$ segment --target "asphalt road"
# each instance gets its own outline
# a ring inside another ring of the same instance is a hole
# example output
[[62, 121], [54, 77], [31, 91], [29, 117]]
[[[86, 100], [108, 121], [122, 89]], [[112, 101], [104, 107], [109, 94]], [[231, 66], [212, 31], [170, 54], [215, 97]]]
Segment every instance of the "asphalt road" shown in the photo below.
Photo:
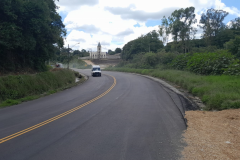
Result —
[[[27, 159], [34, 160], [138, 160], [177, 159], [181, 157], [181, 150], [184, 145], [181, 141], [181, 135], [186, 128], [183, 118], [176, 104], [163, 87], [158, 83], [144, 77], [125, 73], [115, 72], [103, 72], [102, 77], [91, 77], [83, 84], [61, 92], [35, 100], [23, 103], [22, 104], [0, 109], [0, 160], [23, 160]], [[42, 126], [16, 134], [16, 137], [1, 143], [1, 139], [47, 120], [91, 100], [96, 97], [100, 99], [94, 101], [71, 113], [55, 119], [48, 123], [43, 123]], [[79, 70], [83, 73], [90, 76], [90, 70]], [[113, 85], [114, 81], [113, 77], [116, 77], [116, 85], [109, 91], [108, 89]], [[101, 98], [97, 97], [107, 91]], [[182, 106], [179, 102], [178, 106]]]

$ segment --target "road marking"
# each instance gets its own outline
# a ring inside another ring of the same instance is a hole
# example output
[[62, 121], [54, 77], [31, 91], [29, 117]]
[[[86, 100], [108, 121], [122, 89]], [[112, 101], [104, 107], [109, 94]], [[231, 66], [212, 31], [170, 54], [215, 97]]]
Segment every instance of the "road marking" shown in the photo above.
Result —
[[93, 99], [88, 101], [88, 102], [83, 103], [83, 104], [76, 107], [65, 112], [54, 117], [44, 121], [35, 125], [20, 131], [5, 137], [0, 139], [0, 144], [10, 140], [14, 138], [29, 132], [40, 127], [52, 122], [65, 116], [73, 112], [78, 110], [91, 103], [101, 98], [111, 91], [115, 86], [116, 85], [116, 81], [115, 77], [114, 77], [110, 75], [107, 76], [111, 76], [114, 80], [114, 82], [110, 88], [106, 91], [100, 95]]

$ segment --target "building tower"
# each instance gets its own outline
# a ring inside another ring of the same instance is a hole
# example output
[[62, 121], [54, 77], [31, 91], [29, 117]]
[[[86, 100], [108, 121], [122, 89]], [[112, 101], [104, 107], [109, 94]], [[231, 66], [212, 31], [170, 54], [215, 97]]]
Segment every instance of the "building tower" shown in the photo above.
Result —
[[100, 59], [101, 51], [101, 45], [99, 41], [97, 48], [97, 53], [98, 59]]

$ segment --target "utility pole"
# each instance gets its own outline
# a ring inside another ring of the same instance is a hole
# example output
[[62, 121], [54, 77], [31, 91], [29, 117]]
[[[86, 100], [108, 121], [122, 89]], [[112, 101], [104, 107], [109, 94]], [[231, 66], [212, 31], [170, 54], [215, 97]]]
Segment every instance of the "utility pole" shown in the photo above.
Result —
[[150, 36], [149, 38], [149, 53], [150, 51]]
[[[68, 46], [68, 64], [67, 69], [69, 69], [70, 56], [69, 47], [69, 43]], [[80, 44], [80, 42], [76, 43], [73, 47], [72, 45], [73, 48], [76, 44]]]
[[69, 69], [69, 64], [70, 58], [69, 47], [69, 43], [68, 45], [68, 64], [67, 69]]

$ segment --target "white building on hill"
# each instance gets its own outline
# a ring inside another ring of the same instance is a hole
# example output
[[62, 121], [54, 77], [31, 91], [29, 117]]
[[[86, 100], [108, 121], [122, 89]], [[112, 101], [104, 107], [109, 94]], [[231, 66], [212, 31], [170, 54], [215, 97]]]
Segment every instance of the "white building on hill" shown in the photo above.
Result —
[[97, 52], [90, 52], [90, 58], [93, 59], [97, 59], [106, 58], [106, 52], [101, 52], [101, 45], [99, 41], [97, 48]]

